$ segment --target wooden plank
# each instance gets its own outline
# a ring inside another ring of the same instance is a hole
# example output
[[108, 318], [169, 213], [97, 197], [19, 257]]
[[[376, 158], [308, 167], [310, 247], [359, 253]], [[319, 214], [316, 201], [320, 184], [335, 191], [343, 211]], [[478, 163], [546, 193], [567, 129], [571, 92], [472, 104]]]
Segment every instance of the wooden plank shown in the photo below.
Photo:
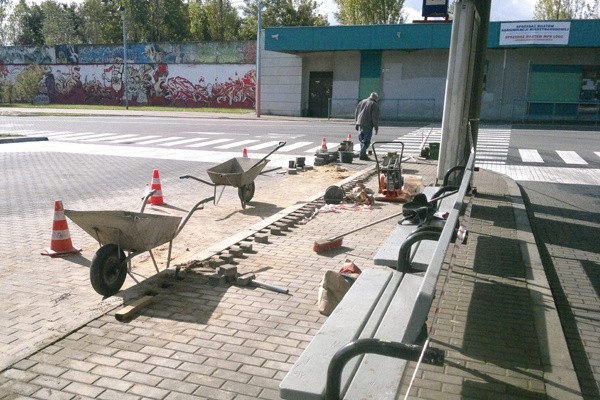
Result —
[[126, 306], [115, 314], [115, 318], [119, 321], [127, 320], [133, 315], [146, 306], [153, 302], [155, 296], [145, 296]]
[[392, 276], [392, 270], [380, 268], [373, 268], [364, 270], [357, 280], [335, 309], [303, 352], [279, 385], [279, 393], [281, 398], [298, 400], [305, 399], [321, 399], [325, 393], [326, 383], [326, 374], [330, 361], [337, 350], [352, 340], [357, 339], [386, 288]]

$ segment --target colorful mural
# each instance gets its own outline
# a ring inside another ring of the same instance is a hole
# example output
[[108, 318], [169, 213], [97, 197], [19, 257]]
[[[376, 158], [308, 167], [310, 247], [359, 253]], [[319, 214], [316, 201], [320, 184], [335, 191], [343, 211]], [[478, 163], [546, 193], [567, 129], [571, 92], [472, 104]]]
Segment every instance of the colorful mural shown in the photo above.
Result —
[[[254, 108], [255, 102], [255, 85], [256, 77], [254, 66], [246, 64], [203, 65], [161, 64], [127, 64], [127, 92], [129, 105], [159, 105], [187, 107]], [[114, 105], [122, 104], [125, 92], [123, 63], [97, 65], [46, 65], [39, 84], [39, 94], [47, 96], [50, 103], [67, 104], [91, 104]], [[0, 65], [0, 78], [6, 82], [15, 84], [26, 66], [12, 66]]]
[[[255, 68], [256, 42], [232, 42], [225, 43], [148, 44], [132, 44], [127, 46], [127, 85], [124, 84], [123, 46], [98, 45], [66, 45], [31, 47], [0, 47], [0, 84], [16, 84], [27, 65], [34, 64], [41, 66], [41, 71], [38, 96], [51, 103], [70, 104], [91, 104], [114, 105], [122, 104], [127, 86], [127, 98], [130, 105], [163, 105], [187, 107], [211, 107], [254, 108], [256, 72]], [[18, 101], [23, 99], [11, 98]]]

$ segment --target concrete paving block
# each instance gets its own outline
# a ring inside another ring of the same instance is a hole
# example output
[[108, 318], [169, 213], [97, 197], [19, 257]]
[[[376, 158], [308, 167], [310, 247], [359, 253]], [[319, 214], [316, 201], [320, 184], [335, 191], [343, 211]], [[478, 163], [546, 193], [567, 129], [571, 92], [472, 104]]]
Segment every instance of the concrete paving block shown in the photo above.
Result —
[[228, 247], [228, 250], [231, 255], [238, 258], [242, 256], [243, 255], [243, 251], [241, 247], [237, 245], [236, 245]]
[[237, 267], [233, 265], [227, 264], [224, 265], [219, 267], [217, 271], [219, 275], [227, 277], [227, 278], [232, 277], [236, 277], [237, 275]]
[[248, 241], [244, 241], [239, 244], [239, 246], [244, 253], [248, 253], [252, 252], [253, 249], [252, 242]]
[[221, 285], [226, 283], [226, 277], [217, 273], [214, 274], [210, 275], [209, 276], [209, 284], [213, 286], [216, 286]]
[[258, 233], [254, 235], [254, 241], [256, 241], [258, 243], [268, 243], [269, 241], [269, 235], [265, 233]]
[[277, 222], [273, 224], [275, 225], [274, 226], [280, 230], [282, 232], [289, 231], [289, 225], [283, 222]]
[[273, 235], [281, 235], [282, 233], [281, 229], [279, 227], [275, 226], [271, 226], [270, 229], [270, 233]]
[[218, 257], [222, 260], [227, 263], [232, 263], [234, 258], [233, 255], [226, 251], [218, 255]]

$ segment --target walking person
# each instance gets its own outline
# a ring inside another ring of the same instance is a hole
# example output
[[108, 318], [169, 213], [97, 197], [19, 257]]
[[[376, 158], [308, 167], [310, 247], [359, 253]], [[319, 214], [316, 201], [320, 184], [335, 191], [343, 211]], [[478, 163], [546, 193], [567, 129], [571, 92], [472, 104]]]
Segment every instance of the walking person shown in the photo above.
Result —
[[378, 132], [379, 114], [378, 95], [376, 92], [372, 92], [369, 97], [359, 102], [355, 111], [355, 127], [358, 132], [359, 130], [359, 139], [361, 146], [359, 160], [371, 161], [367, 154], [368, 147], [370, 147], [373, 130], [374, 130], [376, 136]]

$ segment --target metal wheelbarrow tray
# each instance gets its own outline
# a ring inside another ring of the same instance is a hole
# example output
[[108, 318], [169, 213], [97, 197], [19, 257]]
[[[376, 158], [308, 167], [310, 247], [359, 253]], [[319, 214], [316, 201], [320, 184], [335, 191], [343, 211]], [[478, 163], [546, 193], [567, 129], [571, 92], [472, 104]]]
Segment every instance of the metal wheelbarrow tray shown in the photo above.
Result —
[[[274, 149], [261, 159], [255, 159], [243, 157], [235, 157], [226, 161], [207, 170], [211, 182], [189, 175], [181, 176], [180, 179], [193, 179], [214, 187], [214, 202], [217, 203], [221, 196], [225, 186], [232, 186], [238, 188], [238, 194], [242, 206], [245, 210], [246, 205], [253, 198], [255, 191], [255, 186], [254, 181], [259, 174], [263, 173], [263, 170], [269, 161], [267, 158], [280, 148], [284, 146], [287, 142], [280, 142], [275, 149]], [[216, 193], [217, 186], [224, 186], [218, 198]]]
[[202, 200], [193, 207], [182, 221], [182, 217], [143, 213], [147, 200], [156, 191], [152, 191], [144, 197], [141, 212], [117, 211], [86, 211], [64, 210], [65, 215], [83, 230], [98, 241], [101, 246], [94, 255], [90, 267], [90, 279], [92, 286], [97, 293], [107, 296], [117, 293], [121, 288], [128, 272], [131, 276], [131, 258], [148, 250], [157, 272], [160, 272], [153, 254], [152, 249], [168, 242], [169, 243], [166, 269], [170, 265], [172, 242], [185, 225], [193, 213], [205, 203], [215, 198], [211, 197]]

